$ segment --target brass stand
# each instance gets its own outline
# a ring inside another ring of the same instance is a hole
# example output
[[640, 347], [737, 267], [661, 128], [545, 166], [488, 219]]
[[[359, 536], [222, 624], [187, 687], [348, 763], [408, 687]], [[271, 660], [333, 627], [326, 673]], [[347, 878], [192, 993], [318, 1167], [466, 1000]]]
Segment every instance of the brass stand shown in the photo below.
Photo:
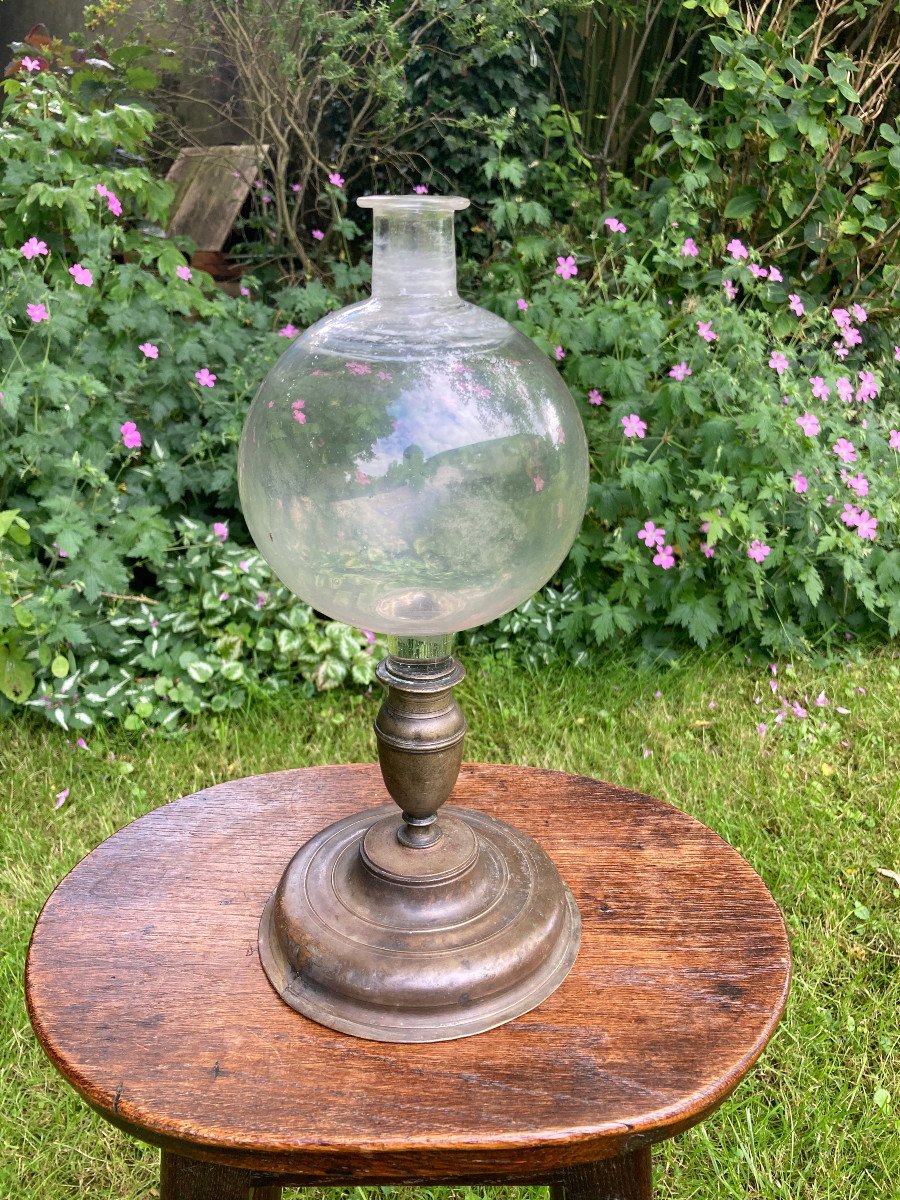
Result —
[[448, 1040], [488, 1030], [533, 1008], [557, 988], [573, 964], [580, 943], [580, 919], [575, 902], [551, 861], [530, 837], [482, 813], [457, 807], [437, 818], [437, 812], [453, 790], [460, 767], [466, 722], [451, 690], [465, 676], [462, 666], [451, 656], [417, 661], [389, 655], [377, 668], [378, 679], [389, 690], [375, 722], [382, 776], [402, 815], [389, 805], [338, 821], [307, 842], [289, 864], [262, 917], [259, 939], [260, 960], [272, 985], [287, 1004], [323, 1025], [372, 1040], [414, 1042]]

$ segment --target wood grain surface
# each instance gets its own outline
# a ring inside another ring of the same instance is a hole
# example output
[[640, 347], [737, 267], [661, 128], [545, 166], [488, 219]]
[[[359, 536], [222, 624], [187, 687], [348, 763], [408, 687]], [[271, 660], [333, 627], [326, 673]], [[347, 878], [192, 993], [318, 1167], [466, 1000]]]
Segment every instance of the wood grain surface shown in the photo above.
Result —
[[377, 767], [369, 764], [295, 770], [229, 782], [166, 805], [121, 830], [81, 862], [51, 895], [35, 927], [28, 958], [26, 992], [34, 1030], [55, 1066], [91, 1105], [116, 1125], [167, 1150], [229, 1166], [290, 1176], [300, 1182], [395, 1182], [432, 1179], [521, 1180], [639, 1150], [704, 1118], [732, 1091], [763, 1050], [782, 1012], [789, 984], [790, 954], [782, 917], [764, 884], [738, 853], [696, 820], [659, 801], [584, 777], [510, 766], [464, 765], [453, 800], [503, 819], [530, 833], [553, 858], [579, 903], [584, 927], [581, 953], [563, 985], [539, 1008], [498, 1029], [462, 1040], [421, 1045], [368, 1042], [318, 1026], [283, 1004], [268, 984], [257, 959], [257, 926], [264, 904], [297, 846], [334, 819], [388, 801]]

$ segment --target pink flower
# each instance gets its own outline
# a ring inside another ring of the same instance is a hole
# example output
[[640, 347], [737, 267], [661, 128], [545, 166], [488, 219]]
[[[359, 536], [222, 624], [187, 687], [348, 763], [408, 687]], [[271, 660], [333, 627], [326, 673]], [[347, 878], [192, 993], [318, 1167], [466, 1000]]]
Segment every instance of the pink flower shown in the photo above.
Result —
[[243, 296], [248, 297], [251, 293], [249, 288], [245, 286], [240, 286], [240, 294]]
[[533, 476], [532, 481], [534, 486], [535, 492], [540, 492], [543, 488], [545, 486], [545, 482], [542, 477], [538, 476]]
[[561, 345], [557, 345], [554, 350], [556, 361], [562, 361], [565, 357], [565, 351]]
[[789, 365], [786, 356], [780, 352], [774, 351], [768, 360], [768, 364], [772, 369], [776, 371], [779, 377], [787, 370]]
[[900, 430], [889, 430], [889, 448], [897, 450], [900, 450]]
[[370, 477], [358, 468], [355, 473], [354, 480], [358, 485], [368, 485], [371, 481]]
[[605, 219], [604, 225], [613, 232], [623, 233], [627, 232], [627, 228], [616, 216]]
[[820, 426], [817, 417], [809, 412], [805, 412], [802, 416], [797, 418], [796, 422], [806, 436], [811, 437], [816, 436], [820, 431]]
[[748, 269], [755, 278], [766, 278], [769, 272], [764, 268], [754, 263], [748, 264]]
[[698, 335], [704, 340], [709, 343], [718, 339], [718, 335], [712, 330], [712, 325], [711, 321], [704, 322], [699, 320], [696, 322], [698, 329]]
[[668, 372], [669, 376], [679, 382], [684, 381], [685, 378], [692, 375], [692, 371], [685, 361], [673, 366]]
[[878, 396], [879, 391], [879, 387], [872, 372], [861, 370], [859, 377], [859, 387], [856, 394], [856, 400], [859, 402], [865, 402]]
[[183, 265], [176, 268], [177, 277], [184, 281], [189, 281], [192, 277], [192, 273], [189, 267]]
[[840, 515], [840, 520], [849, 527], [853, 527], [859, 524], [860, 510], [853, 504], [846, 502], [843, 511]]
[[520, 297], [516, 302], [518, 307], [520, 311], [526, 311], [529, 307], [528, 303], [525, 299]]
[[120, 426], [120, 432], [124, 446], [129, 449], [141, 448], [142, 444], [141, 435], [134, 422], [129, 421]]
[[595, 405], [601, 405], [603, 402], [603, 397], [597, 388], [589, 390], [587, 398], [590, 404]]
[[[41, 70], [41, 61], [25, 55], [21, 60], [21, 66], [25, 68], [28, 72], [36, 72]], [[66, 791], [66, 796], [68, 793], [68, 788]]]
[[20, 248], [21, 253], [28, 261], [37, 256], [42, 256], [48, 254], [48, 246], [44, 241], [32, 236]]
[[771, 552], [771, 548], [760, 540], [754, 539], [748, 548], [747, 555], [761, 565]]
[[767, 725], [763, 722], [759, 722], [756, 726], [757, 733], [761, 736], [765, 736], [767, 732]]
[[842, 336], [846, 345], [851, 348], [858, 345], [862, 344], [862, 337], [858, 329], [854, 327], [849, 327], [842, 331]]
[[262, 201], [264, 205], [270, 204], [272, 201], [272, 197], [268, 193], [264, 193], [262, 197]]
[[819, 376], [810, 377], [810, 382], [814, 397], [822, 400], [827, 401], [829, 397], [829, 389], [826, 384], [824, 378]]
[[337, 172], [333, 172], [329, 174], [329, 183], [338, 188], [342, 188], [345, 182], [344, 178]]
[[37, 304], [28, 304], [26, 307], [27, 314], [34, 323], [38, 323], [49, 320], [49, 313], [46, 307], [42, 302]]
[[714, 546], [704, 541], [701, 545], [701, 549], [705, 557], [710, 558], [715, 557], [715, 550]]
[[794, 314], [798, 316], [803, 316], [805, 312], [804, 306], [800, 297], [798, 294], [793, 293], [789, 295], [789, 306]]
[[269, 598], [269, 594], [262, 592], [258, 592], [256, 602], [256, 608], [259, 609], [263, 607], [266, 603]]
[[836, 381], [836, 388], [841, 399], [845, 403], [851, 402], [853, 396], [853, 387], [848, 377], [839, 377]]
[[826, 695], [823, 690], [816, 698], [814, 702], [815, 706], [820, 707], [827, 707], [829, 702]]
[[848, 476], [845, 481], [848, 487], [855, 492], [859, 497], [863, 498], [867, 496], [869, 491], [869, 485], [868, 481], [861, 472], [854, 476]]
[[858, 304], [854, 303], [851, 307], [851, 311], [854, 318], [860, 323], [866, 322], [867, 318], [867, 313], [865, 309]]
[[211, 388], [215, 386], [217, 376], [209, 371], [207, 366], [194, 373], [199, 385]]
[[857, 526], [857, 533], [861, 538], [875, 541], [876, 537], [878, 521], [869, 514], [867, 510], [861, 512]]
[[793, 486], [795, 491], [799, 494], [807, 492], [808, 488], [808, 479], [798, 471], [793, 478]]
[[791, 706], [791, 710], [794, 716], [800, 719], [805, 719], [808, 715], [807, 711], [798, 701], [794, 701]]
[[642, 528], [638, 532], [637, 536], [639, 540], [643, 540], [647, 548], [661, 548], [665, 542], [666, 533], [665, 529], [657, 526], [653, 522], [648, 520]]
[[139, 349], [147, 359], [158, 359], [159, 352], [157, 346], [148, 342], [146, 342], [139, 345]]
[[675, 562], [672, 545], [663, 545], [653, 557], [653, 564], [660, 566], [663, 570], [667, 570], [674, 566]]
[[737, 296], [738, 290], [734, 283], [729, 279], [724, 280], [722, 285], [728, 299], [733, 301]]
[[645, 437], [647, 426], [645, 422], [641, 420], [638, 414], [632, 414], [622, 418], [622, 424], [624, 428], [625, 435], [630, 438], [635, 437], [642, 439]]
[[312, 229], [312, 236], [315, 240], [320, 241], [324, 240], [325, 236], [324, 232], [319, 229]]
[[773, 265], [768, 270], [770, 281], [778, 283], [783, 282], [783, 277], [779, 269]]
[[302, 411], [305, 403], [304, 399], [298, 399], [293, 402], [292, 407], [292, 418], [298, 423], [302, 424], [306, 423], [307, 418], [304, 412]]
[[734, 239], [726, 245], [726, 251], [735, 259], [746, 259], [750, 256], [747, 249], [739, 239]]
[[296, 194], [300, 192], [301, 188], [300, 183], [292, 183], [290, 186], [292, 192]]
[[249, 572], [249, 560], [241, 560], [238, 564], [239, 569], [243, 572]]
[[226, 591], [224, 591], [219, 594], [218, 599], [220, 603], [227, 601], [231, 595]]
[[848, 348], [843, 344], [835, 341], [832, 345], [832, 349], [835, 355], [842, 360], [846, 358], [849, 353]]
[[216, 522], [213, 526], [213, 535], [224, 544], [228, 537], [228, 525], [222, 522]]
[[56, 794], [54, 809], [59, 809], [64, 804], [70, 793], [70, 788], [68, 787]]
[[699, 254], [699, 250], [695, 243], [694, 239], [687, 237], [681, 245], [680, 252], [681, 256], [686, 257], [697, 257]]
[[849, 464], [857, 460], [857, 454], [853, 443], [844, 438], [840, 438], [832, 448], [834, 452], [844, 463]]
[[578, 274], [578, 269], [574, 257], [570, 255], [566, 257], [560, 256], [557, 257], [558, 265], [556, 269], [556, 273], [566, 280]]
[[428, 186], [421, 184], [414, 186], [414, 194], [423, 195], [428, 194]]
[[289, 322], [278, 331], [278, 336], [290, 338], [296, 337], [300, 331]]
[[356, 361], [349, 361], [345, 363], [345, 367], [354, 375], [366, 375], [371, 374], [371, 368], [368, 364], [355, 362]]
[[848, 309], [839, 308], [835, 308], [831, 314], [839, 329], [843, 330], [851, 325], [851, 317]]
[[900, 345], [896, 345], [894, 348], [895, 361], [900, 362]]
[[80, 286], [91, 287], [94, 281], [92, 274], [88, 269], [83, 267], [80, 263], [75, 263], [69, 270], [69, 274], [73, 276], [75, 283]]

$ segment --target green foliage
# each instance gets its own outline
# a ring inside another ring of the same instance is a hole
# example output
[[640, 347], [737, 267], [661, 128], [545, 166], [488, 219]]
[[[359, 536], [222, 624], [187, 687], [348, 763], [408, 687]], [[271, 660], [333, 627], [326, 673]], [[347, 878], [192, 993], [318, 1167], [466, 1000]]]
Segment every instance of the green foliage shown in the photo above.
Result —
[[[0, 145], [0, 277], [3, 287], [0, 356], [0, 689], [4, 704], [30, 702], [61, 723], [83, 728], [101, 715], [169, 727], [181, 713], [241, 705], [249, 690], [275, 690], [293, 680], [323, 689], [348, 678], [367, 683], [373, 667], [362, 635], [324, 624], [284, 591], [254, 554], [219, 542], [236, 507], [236, 450], [247, 402], [286, 343], [275, 331], [290, 320], [307, 326], [341, 302], [317, 283], [278, 291], [269, 307], [248, 299], [232, 300], [190, 269], [176, 244], [142, 232], [145, 220], [163, 221], [169, 190], [140, 167], [125, 165], [120, 152], [140, 153], [153, 122], [146, 110], [129, 104], [94, 110], [74, 101], [65, 79], [42, 70], [33, 78], [7, 81], [7, 124]], [[212, 388], [199, 383], [204, 369], [215, 377]], [[251, 564], [231, 581], [235, 561]]]

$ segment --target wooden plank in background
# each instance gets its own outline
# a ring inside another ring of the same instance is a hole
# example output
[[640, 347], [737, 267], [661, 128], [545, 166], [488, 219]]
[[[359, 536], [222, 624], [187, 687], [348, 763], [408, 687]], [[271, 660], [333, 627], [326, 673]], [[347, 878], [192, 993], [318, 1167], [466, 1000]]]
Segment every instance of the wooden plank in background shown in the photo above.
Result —
[[258, 174], [258, 161], [261, 148], [249, 145], [223, 145], [219, 146], [183, 148], [166, 177], [176, 190], [167, 231], [169, 235], [187, 236], [195, 242], [198, 251], [220, 251]]

